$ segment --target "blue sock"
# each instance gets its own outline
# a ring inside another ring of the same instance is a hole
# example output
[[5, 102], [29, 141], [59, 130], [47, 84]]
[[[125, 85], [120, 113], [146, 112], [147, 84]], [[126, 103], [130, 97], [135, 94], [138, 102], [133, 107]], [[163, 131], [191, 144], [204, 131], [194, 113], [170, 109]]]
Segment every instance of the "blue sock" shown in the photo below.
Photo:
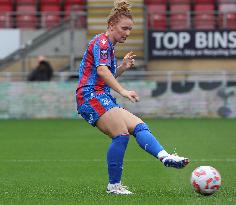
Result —
[[113, 138], [112, 137], [112, 142], [109, 147], [107, 154], [108, 173], [109, 175], [109, 183], [113, 184], [115, 183], [119, 183], [121, 180], [122, 173], [123, 167], [123, 161], [125, 153], [126, 148], [129, 140], [129, 135], [127, 134], [123, 134], [125, 135], [120, 135]]
[[141, 123], [137, 125], [136, 126], [134, 130], [133, 134], [136, 139], [137, 142], [141, 148], [155, 157], [158, 158], [158, 153], [163, 150], [164, 150], [163, 148], [158, 141], [153, 135], [150, 131], [148, 127], [145, 123]]

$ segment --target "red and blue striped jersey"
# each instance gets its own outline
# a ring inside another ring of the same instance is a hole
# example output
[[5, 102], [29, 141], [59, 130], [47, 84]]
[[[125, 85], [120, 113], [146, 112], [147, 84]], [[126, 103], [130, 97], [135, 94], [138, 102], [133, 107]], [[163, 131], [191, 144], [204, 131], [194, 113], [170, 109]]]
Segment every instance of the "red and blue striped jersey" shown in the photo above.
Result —
[[116, 59], [114, 51], [114, 46], [105, 33], [95, 36], [90, 42], [85, 52], [82, 60], [80, 65], [79, 74], [79, 78], [77, 92], [77, 100], [79, 104], [83, 104], [86, 100], [90, 99], [96, 95], [104, 93], [110, 93], [110, 86], [106, 85], [103, 79], [101, 79], [97, 73], [97, 67], [103, 65], [109, 67], [111, 72], [115, 77], [116, 69]]

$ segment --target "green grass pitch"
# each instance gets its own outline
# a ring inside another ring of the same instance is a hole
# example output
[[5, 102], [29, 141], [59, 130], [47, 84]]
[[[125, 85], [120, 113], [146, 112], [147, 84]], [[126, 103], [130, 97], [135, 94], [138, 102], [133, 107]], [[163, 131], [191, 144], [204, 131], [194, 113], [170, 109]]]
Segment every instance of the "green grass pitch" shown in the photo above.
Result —
[[[197, 119], [193, 120], [183, 119], [150, 119], [145, 121], [169, 153], [175, 150], [179, 155], [188, 156], [191, 160], [190, 165], [184, 169], [178, 170], [171, 168], [165, 168], [160, 162], [149, 155], [140, 148], [132, 137], [129, 143], [125, 158], [123, 179], [122, 180], [135, 194], [131, 196], [123, 196], [107, 195], [105, 191], [107, 183], [106, 152], [110, 142], [108, 138], [82, 120], [0, 120], [0, 205], [30, 205], [44, 204], [49, 205], [68, 205], [72, 204], [91, 205], [95, 204], [100, 205], [148, 205], [161, 204], [166, 205], [170, 204], [181, 205], [205, 205], [210, 204], [215, 205], [236, 204], [236, 120], [211, 119]], [[220, 191], [213, 195], [206, 197], [199, 195], [193, 191], [190, 185], [190, 176], [193, 169], [201, 165], [210, 165], [218, 169], [222, 177], [222, 185]]]

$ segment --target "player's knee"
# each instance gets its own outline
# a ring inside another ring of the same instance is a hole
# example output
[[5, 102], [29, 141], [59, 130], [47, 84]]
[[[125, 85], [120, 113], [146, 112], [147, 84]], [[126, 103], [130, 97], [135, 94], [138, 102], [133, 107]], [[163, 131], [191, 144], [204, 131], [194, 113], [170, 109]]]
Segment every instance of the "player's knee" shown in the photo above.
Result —
[[122, 118], [119, 123], [112, 124], [115, 125], [109, 128], [111, 129], [109, 129], [112, 134], [112, 137], [125, 134], [125, 135], [128, 134], [129, 134], [129, 132], [128, 128], [125, 123], [126, 122], [122, 122]]
[[107, 131], [107, 134], [111, 137], [113, 138], [114, 137], [121, 135], [129, 135], [129, 132], [127, 127], [125, 126], [119, 126], [115, 127], [109, 127]]
[[115, 131], [111, 132], [110, 136], [113, 138], [119, 136], [129, 136], [129, 133], [127, 129], [122, 130], [118, 131], [113, 132]]
[[136, 137], [137, 133], [144, 130], [151, 132], [147, 124], [145, 123], [140, 123], [136, 125], [133, 132], [134, 137]]
[[121, 134], [120, 134], [116, 136], [115, 135], [112, 139], [112, 143], [117, 143], [119, 147], [120, 146], [123, 145], [126, 150], [126, 147], [128, 143], [130, 138], [129, 133], [123, 133]]

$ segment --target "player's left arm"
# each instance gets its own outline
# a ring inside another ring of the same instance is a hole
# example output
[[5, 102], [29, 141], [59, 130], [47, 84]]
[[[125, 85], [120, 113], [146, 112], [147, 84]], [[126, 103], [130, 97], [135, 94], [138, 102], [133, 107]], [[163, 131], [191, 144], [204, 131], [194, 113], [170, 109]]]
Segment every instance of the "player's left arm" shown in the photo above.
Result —
[[137, 55], [133, 55], [135, 54], [131, 51], [132, 52], [127, 53], [123, 59], [121, 64], [117, 67], [115, 78], [116, 76], [116, 78], [120, 76], [127, 70], [128, 70], [134, 66], [135, 61], [134, 57]]

